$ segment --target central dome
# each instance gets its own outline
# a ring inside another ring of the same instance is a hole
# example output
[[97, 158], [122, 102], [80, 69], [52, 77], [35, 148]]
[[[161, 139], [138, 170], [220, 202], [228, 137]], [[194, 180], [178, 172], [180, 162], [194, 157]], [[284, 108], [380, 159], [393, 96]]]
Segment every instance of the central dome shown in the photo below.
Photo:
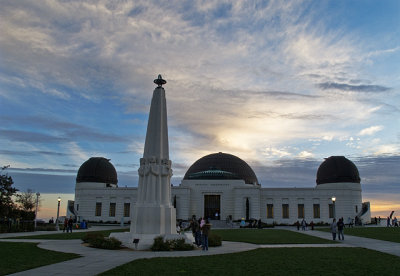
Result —
[[184, 179], [188, 180], [199, 179], [212, 179], [216, 180], [221, 179], [239, 179], [244, 180], [246, 184], [259, 184], [256, 176], [253, 170], [246, 162], [239, 158], [233, 155], [225, 153], [220, 152], [207, 155], [203, 157], [198, 160], [189, 168], [184, 177]]

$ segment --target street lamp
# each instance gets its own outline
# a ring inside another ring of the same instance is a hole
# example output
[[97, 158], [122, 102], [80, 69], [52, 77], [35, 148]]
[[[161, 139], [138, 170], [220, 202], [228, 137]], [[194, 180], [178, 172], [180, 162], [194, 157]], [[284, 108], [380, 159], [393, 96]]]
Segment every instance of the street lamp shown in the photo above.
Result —
[[61, 199], [59, 196], [57, 200], [58, 200], [58, 203], [57, 213], [56, 224], [56, 229], [58, 232], [59, 228], [59, 224], [58, 222], [59, 216], [59, 212]]
[[336, 214], [335, 205], [336, 197], [333, 196], [332, 198], [333, 206], [333, 218], [336, 218]]
[[36, 202], [35, 215], [34, 228], [36, 231], [37, 223], [37, 214], [38, 210], [39, 198], [40, 194], [38, 191], [36, 194]]

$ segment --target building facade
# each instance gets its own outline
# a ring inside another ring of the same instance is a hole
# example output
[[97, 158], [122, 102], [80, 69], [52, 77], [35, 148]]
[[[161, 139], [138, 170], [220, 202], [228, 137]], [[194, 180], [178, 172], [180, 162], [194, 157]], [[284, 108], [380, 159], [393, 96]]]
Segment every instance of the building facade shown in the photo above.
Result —
[[[262, 188], [254, 172], [246, 162], [235, 156], [224, 153], [215, 153], [203, 157], [196, 161], [187, 171], [180, 185], [171, 188], [171, 200], [176, 210], [176, 219], [189, 220], [192, 216], [223, 220], [230, 218], [234, 220], [245, 219], [260, 219], [265, 223], [292, 224], [304, 218], [307, 222], [329, 222], [334, 218], [344, 217], [346, 224], [349, 219], [360, 219], [365, 223], [370, 221], [370, 212], [369, 203], [363, 203], [359, 172], [354, 163], [342, 156], [333, 156], [326, 159], [320, 166], [317, 172], [316, 186], [308, 188]], [[106, 159], [102, 157], [93, 157], [83, 163], [78, 172], [75, 193], [75, 200], [70, 202], [67, 215], [73, 215], [79, 220], [102, 222], [127, 222], [131, 220], [132, 209], [137, 197], [137, 187], [118, 187], [117, 173], [113, 165]]]

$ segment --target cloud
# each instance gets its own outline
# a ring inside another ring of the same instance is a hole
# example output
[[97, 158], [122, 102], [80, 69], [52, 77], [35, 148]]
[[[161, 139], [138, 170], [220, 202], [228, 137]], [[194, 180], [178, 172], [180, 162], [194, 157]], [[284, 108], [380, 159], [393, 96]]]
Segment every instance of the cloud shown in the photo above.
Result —
[[[17, 141], [39, 143], [53, 143], [75, 141], [79, 139], [102, 142], [111, 142], [115, 143], [120, 142], [126, 142], [130, 140], [122, 136], [112, 134], [104, 133], [88, 126], [73, 123], [52, 118], [47, 118], [34, 116], [30, 117], [16, 116], [12, 117], [8, 116], [4, 116], [0, 119], [0, 123], [3, 127], [5, 126], [12, 128], [18, 127], [21, 128], [26, 128], [36, 126], [38, 131], [14, 130], [7, 130], [5, 129], [1, 130], [2, 136], [12, 141]], [[48, 134], [46, 133], [59, 133], [58, 135]]]
[[36, 143], [55, 143], [66, 142], [69, 140], [63, 137], [59, 137], [30, 131], [10, 130], [6, 130], [2, 129], [0, 132], [3, 139], [5, 138], [11, 141], [29, 142]]
[[340, 83], [327, 82], [325, 83], [320, 83], [319, 82], [318, 87], [324, 90], [340, 90], [344, 91], [361, 92], [384, 92], [390, 90], [391, 88], [383, 86], [377, 85], [352, 85]]
[[384, 127], [380, 125], [378, 126], [372, 126], [361, 130], [358, 135], [364, 136], [365, 135], [371, 135], [375, 134], [375, 133], [380, 131], [383, 130]]
[[314, 154], [310, 152], [306, 151], [303, 151], [298, 154], [298, 158], [309, 158], [314, 157]]
[[66, 153], [57, 152], [45, 151], [22, 151], [4, 150], [0, 150], [0, 154], [6, 155], [17, 156], [15, 155], [22, 156], [35, 156], [42, 155], [59, 156], [68, 156], [72, 154]]

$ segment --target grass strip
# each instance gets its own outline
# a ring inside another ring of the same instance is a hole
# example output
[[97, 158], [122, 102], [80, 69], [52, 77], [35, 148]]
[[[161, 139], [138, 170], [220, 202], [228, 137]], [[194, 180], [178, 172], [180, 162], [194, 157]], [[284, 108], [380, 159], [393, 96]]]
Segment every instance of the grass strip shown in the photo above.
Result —
[[175, 275], [179, 274], [202, 275], [378, 275], [396, 275], [400, 269], [400, 258], [395, 256], [371, 250], [360, 248], [277, 248], [269, 249], [258, 249], [250, 251], [237, 253], [218, 255], [193, 257], [141, 259], [133, 261], [129, 263], [105, 272], [99, 275]]
[[5, 275], [18, 272], [23, 271], [42, 266], [56, 263], [80, 257], [79, 255], [71, 253], [66, 253], [58, 252], [42, 249], [37, 247], [37, 243], [26, 243], [4, 242], [0, 242], [0, 275]]
[[[400, 227], [355, 227], [351, 228], [345, 228], [344, 231], [344, 235], [350, 235], [368, 238], [381, 240], [393, 242], [400, 243]], [[321, 231], [330, 232], [330, 228], [319, 228], [316, 230]]]
[[[82, 239], [88, 232], [89, 231], [81, 232], [76, 231], [72, 233], [66, 233], [48, 234], [29, 236], [10, 237], [5, 239], [37, 239], [58, 240], [63, 240]], [[129, 228], [125, 228], [121, 229], [104, 230], [100, 231], [90, 231], [90, 233], [101, 233], [104, 237], [108, 237], [112, 232], [124, 232], [129, 231]]]
[[318, 244], [335, 243], [334, 241], [320, 238], [288, 230], [278, 229], [216, 229], [211, 231], [222, 237], [222, 239], [226, 241], [243, 242], [255, 244]]

